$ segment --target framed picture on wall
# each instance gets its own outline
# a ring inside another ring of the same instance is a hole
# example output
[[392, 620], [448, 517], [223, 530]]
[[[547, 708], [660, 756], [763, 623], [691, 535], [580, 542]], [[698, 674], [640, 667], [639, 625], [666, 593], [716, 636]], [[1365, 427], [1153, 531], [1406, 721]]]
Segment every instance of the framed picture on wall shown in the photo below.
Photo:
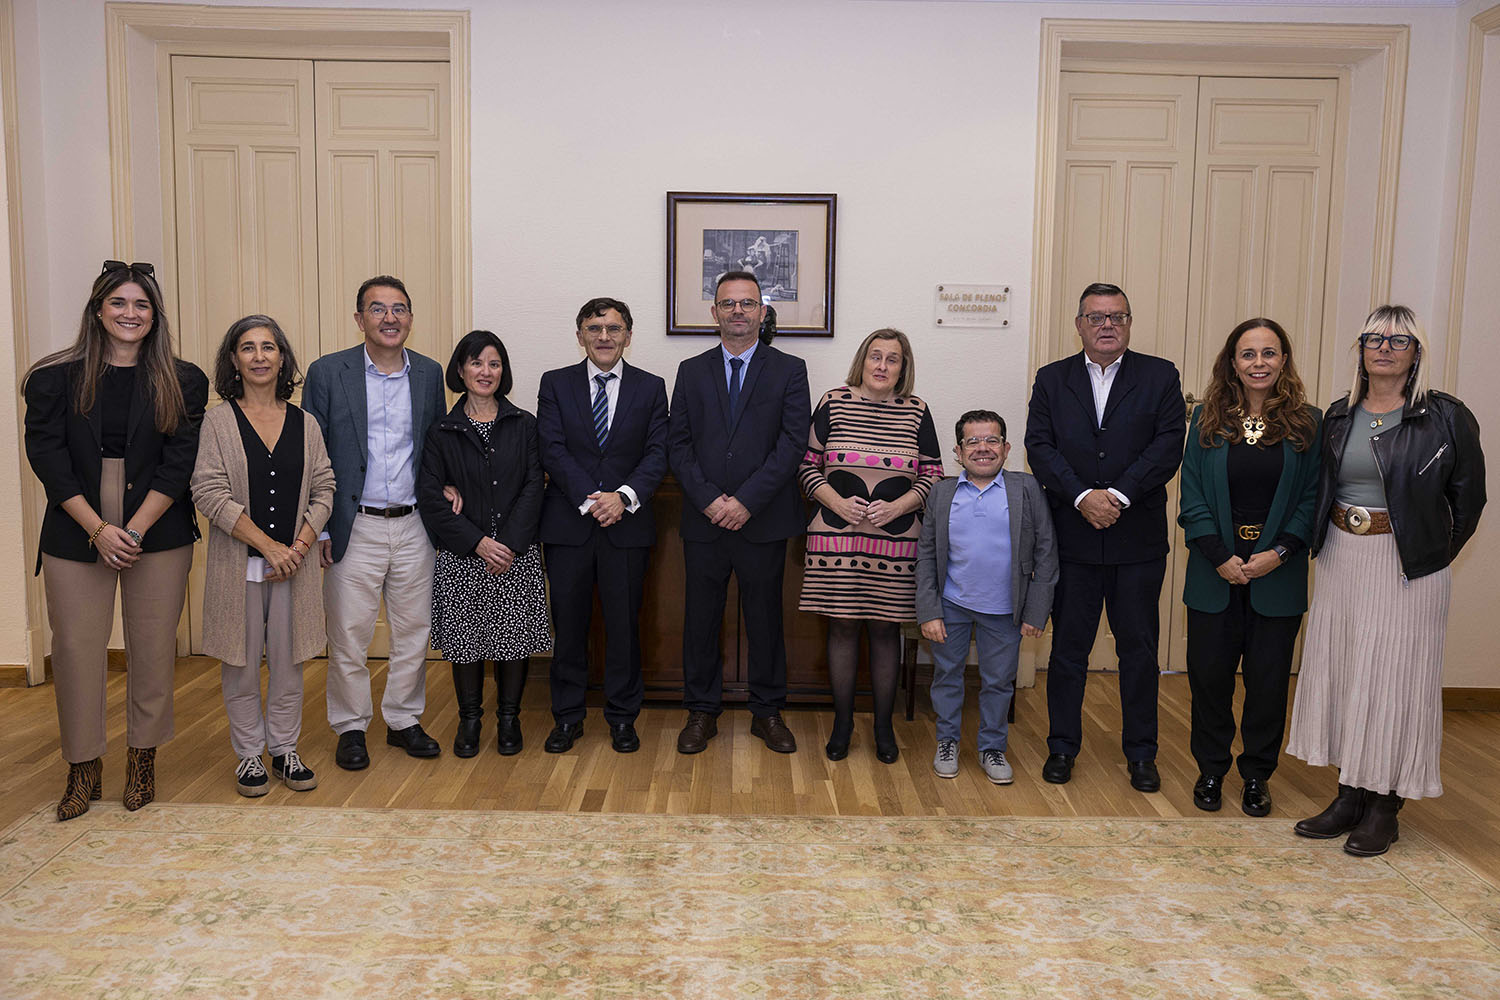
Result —
[[710, 312], [719, 276], [728, 271], [749, 271], [757, 276], [765, 303], [775, 308], [778, 335], [833, 336], [836, 194], [775, 194], [667, 192], [667, 334], [716, 334], [718, 330]]

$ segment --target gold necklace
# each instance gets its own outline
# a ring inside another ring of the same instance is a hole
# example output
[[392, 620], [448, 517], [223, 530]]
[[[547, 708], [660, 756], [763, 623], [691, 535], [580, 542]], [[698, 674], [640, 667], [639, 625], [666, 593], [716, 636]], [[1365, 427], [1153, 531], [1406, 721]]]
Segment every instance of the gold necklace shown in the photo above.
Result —
[[1241, 414], [1245, 443], [1255, 446], [1266, 431], [1266, 424], [1262, 416], [1253, 416]]

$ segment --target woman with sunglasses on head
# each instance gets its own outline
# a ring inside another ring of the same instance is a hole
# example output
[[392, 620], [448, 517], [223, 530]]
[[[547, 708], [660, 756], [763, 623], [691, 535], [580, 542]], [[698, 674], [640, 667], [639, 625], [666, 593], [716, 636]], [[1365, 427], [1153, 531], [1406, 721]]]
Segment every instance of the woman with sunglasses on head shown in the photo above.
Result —
[[197, 529], [188, 492], [209, 385], [201, 369], [175, 357], [161, 295], [151, 264], [106, 261], [90, 292], [74, 344], [39, 361], [24, 377], [26, 452], [47, 496], [37, 568], [42, 571], [53, 635], [52, 662], [63, 753], [71, 768], [57, 812], [60, 821], [77, 817], [101, 796], [102, 757], [106, 748], [106, 661], [117, 585], [121, 594], [128, 673], [126, 720], [127, 752], [124, 805], [134, 811], [155, 798], [155, 749], [173, 736], [172, 703], [177, 631]]
[[1428, 388], [1426, 338], [1410, 308], [1384, 305], [1370, 314], [1357, 341], [1358, 359], [1351, 393], [1326, 411], [1314, 533], [1310, 544], [1318, 569], [1287, 751], [1313, 765], [1333, 765], [1341, 769], [1337, 797], [1322, 813], [1295, 824], [1295, 833], [1320, 840], [1348, 834], [1343, 850], [1355, 856], [1380, 856], [1398, 839], [1397, 813], [1405, 799], [1440, 796], [1439, 764], [1442, 724], [1441, 681], [1444, 638], [1451, 586], [1450, 563], [1473, 534], [1486, 498], [1478, 424], [1457, 398]]
[[[302, 722], [304, 661], [320, 654], [326, 644], [321, 575], [316, 557], [308, 557], [332, 511], [335, 480], [319, 424], [289, 400], [301, 376], [291, 345], [276, 321], [265, 315], [249, 315], [232, 324], [220, 344], [214, 363], [214, 390], [226, 402], [206, 414], [191, 485], [193, 500], [210, 525], [203, 605], [203, 652], [221, 660], [221, 684], [236, 763], [236, 788], [241, 795], [254, 798], [268, 793], [272, 777], [298, 792], [316, 788], [317, 778], [296, 750]], [[262, 712], [260, 663], [264, 653], [268, 678], [265, 708]], [[268, 750], [272, 758], [269, 776], [261, 757]]]
[[1293, 363], [1291, 339], [1273, 319], [1253, 318], [1234, 327], [1214, 362], [1203, 404], [1192, 415], [1182, 469], [1179, 522], [1190, 546], [1183, 598], [1187, 608], [1187, 669], [1191, 690], [1191, 750], [1200, 772], [1193, 790], [1194, 805], [1209, 812], [1221, 808], [1224, 776], [1229, 770], [1236, 727], [1233, 705], [1237, 671], [1242, 675], [1245, 694], [1240, 720], [1243, 748], [1236, 764], [1243, 782], [1241, 808], [1249, 816], [1266, 816], [1272, 808], [1269, 781], [1277, 766], [1285, 724], [1287, 692], [1295, 642], [1308, 601], [1307, 544], [1312, 535], [1319, 468], [1318, 434], [1321, 412], [1306, 403], [1304, 387]]

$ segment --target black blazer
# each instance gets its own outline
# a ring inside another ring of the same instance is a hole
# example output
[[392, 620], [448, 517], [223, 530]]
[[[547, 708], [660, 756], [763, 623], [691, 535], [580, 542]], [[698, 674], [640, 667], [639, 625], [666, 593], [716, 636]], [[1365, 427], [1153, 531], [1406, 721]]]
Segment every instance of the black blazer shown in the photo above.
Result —
[[[96, 511], [100, 510], [102, 431], [103, 415], [97, 398], [90, 412], [79, 414], [72, 406], [73, 390], [82, 362], [71, 362], [38, 369], [26, 380], [25, 449], [33, 470], [45, 488], [48, 505], [43, 518], [36, 571], [40, 571], [42, 553], [76, 561], [97, 562], [97, 551], [89, 544], [88, 533], [61, 508], [62, 502], [81, 494]], [[196, 459], [199, 430], [207, 402], [208, 380], [199, 367], [178, 359], [175, 368], [187, 411], [173, 434], [161, 434], [154, 425], [154, 407], [145, 378], [137, 378], [129, 410], [125, 456], [124, 518], [128, 522], [152, 489], [175, 501], [143, 536], [142, 549], [152, 553], [191, 544], [200, 537], [189, 493], [189, 483]]]
[[[435, 421], [427, 432], [417, 478], [419, 514], [438, 547], [462, 556], [472, 555], [479, 541], [490, 533], [492, 518], [498, 511], [500, 518], [496, 538], [519, 556], [536, 542], [543, 484], [539, 460], [535, 417], [501, 397], [498, 401], [499, 411], [487, 446], [464, 414], [465, 396], [461, 396], [449, 413]], [[462, 513], [456, 515], [442, 493], [444, 485], [455, 485], [463, 499]]]
[[[1084, 352], [1045, 366], [1037, 372], [1029, 408], [1025, 439], [1028, 463], [1046, 492], [1058, 538], [1061, 561], [1091, 564], [1142, 562], [1164, 556], [1169, 551], [1165, 488], [1182, 461], [1186, 416], [1179, 375], [1174, 365], [1165, 359], [1127, 350], [1112, 384], [1101, 427], [1096, 418], [1091, 380], [1084, 366]], [[1102, 530], [1092, 528], [1074, 506], [1075, 498], [1086, 489], [1114, 488], [1131, 500], [1114, 525]]]
[[538, 397], [537, 426], [542, 465], [549, 478], [543, 500], [540, 533], [544, 544], [584, 545], [597, 522], [577, 511], [591, 492], [628, 485], [638, 497], [640, 508], [603, 531], [616, 547], [651, 547], [657, 537], [651, 500], [667, 471], [668, 410], [665, 383], [660, 377], [622, 362], [616, 410], [605, 449], [599, 447], [593, 423], [592, 388], [585, 362], [546, 372], [541, 378]]
[[688, 541], [713, 541], [725, 533], [705, 517], [702, 511], [722, 493], [737, 498], [752, 515], [739, 533], [752, 543], [781, 540], [804, 533], [807, 518], [796, 480], [802, 457], [807, 450], [811, 408], [805, 362], [761, 342], [757, 347], [743, 379], [737, 416], [731, 421], [722, 349], [720, 344], [680, 363], [673, 392], [670, 416], [670, 462], [685, 495], [680, 535]]

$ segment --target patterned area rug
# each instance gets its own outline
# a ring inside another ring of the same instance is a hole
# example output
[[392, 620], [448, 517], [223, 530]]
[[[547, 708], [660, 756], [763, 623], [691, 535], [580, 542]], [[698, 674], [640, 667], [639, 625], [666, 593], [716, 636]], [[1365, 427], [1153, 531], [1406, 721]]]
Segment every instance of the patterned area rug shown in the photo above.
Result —
[[1500, 892], [1411, 831], [1381, 860], [1350, 859], [1337, 842], [1298, 841], [1285, 820], [746, 818], [359, 810], [155, 804], [135, 814], [103, 802], [78, 820], [59, 825], [45, 809], [0, 834], [0, 993], [9, 998], [313, 997], [618, 998], [1054, 997], [1079, 998], [1500, 998]]

